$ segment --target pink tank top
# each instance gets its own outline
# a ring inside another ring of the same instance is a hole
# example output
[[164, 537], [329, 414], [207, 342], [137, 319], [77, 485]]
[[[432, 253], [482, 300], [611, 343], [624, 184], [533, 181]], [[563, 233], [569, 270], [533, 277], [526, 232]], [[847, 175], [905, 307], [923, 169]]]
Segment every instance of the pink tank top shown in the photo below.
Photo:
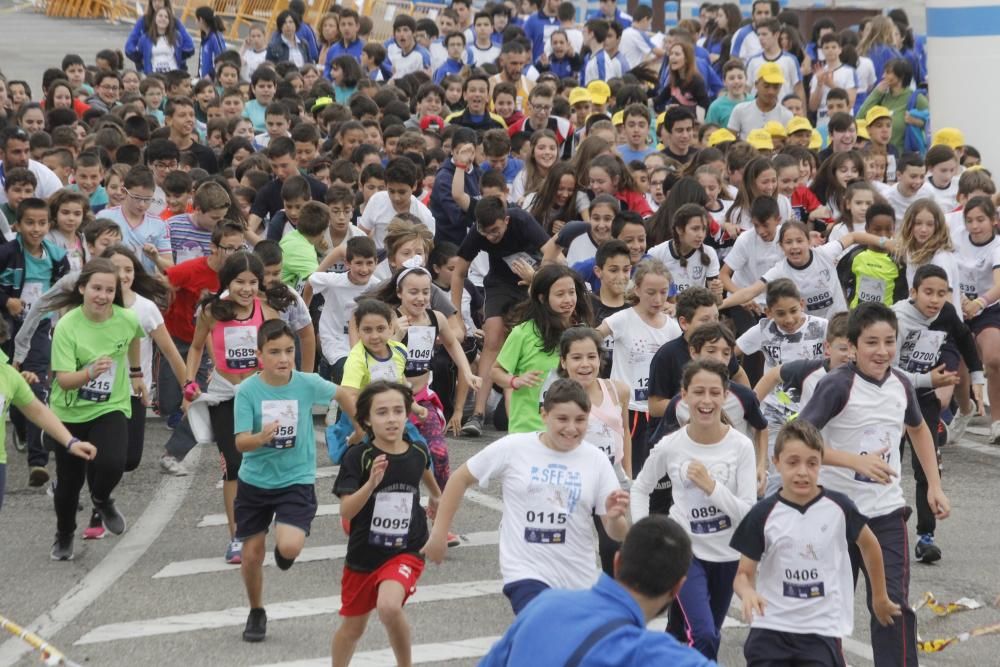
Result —
[[241, 375], [255, 372], [259, 366], [256, 354], [258, 329], [264, 320], [260, 300], [255, 297], [251, 316], [244, 320], [235, 319], [227, 321], [218, 321], [212, 331], [212, 343], [216, 365], [219, 370], [232, 374]]
[[602, 392], [602, 400], [600, 405], [592, 404], [586, 434], [584, 439], [588, 442], [602, 450], [613, 464], [621, 462], [624, 454], [623, 441], [624, 425], [622, 419], [622, 407], [616, 399], [613, 386], [609, 380], [603, 379], [598, 379]]

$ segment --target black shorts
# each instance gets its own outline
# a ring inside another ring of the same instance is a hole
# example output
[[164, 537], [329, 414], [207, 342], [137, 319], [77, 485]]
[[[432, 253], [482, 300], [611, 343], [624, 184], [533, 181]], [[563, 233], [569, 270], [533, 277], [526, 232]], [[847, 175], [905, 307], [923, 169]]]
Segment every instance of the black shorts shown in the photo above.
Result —
[[526, 288], [519, 286], [515, 286], [504, 283], [487, 285], [484, 289], [485, 298], [484, 311], [486, 319], [503, 316], [510, 308], [519, 303], [527, 300], [528, 296]]
[[973, 334], [977, 335], [988, 328], [995, 328], [1000, 329], [1000, 306], [993, 306], [986, 309], [972, 319], [966, 322]]
[[819, 635], [782, 632], [774, 630], [754, 628], [750, 630], [744, 646], [744, 651], [747, 667], [777, 667], [792, 664], [801, 664], [813, 667], [847, 667], [839, 638]]
[[955, 343], [949, 341], [943, 344], [939, 352], [938, 365], [943, 364], [948, 371], [957, 372], [961, 362], [961, 355]]
[[267, 532], [272, 520], [299, 528], [308, 535], [317, 510], [317, 502], [314, 485], [296, 484], [275, 489], [265, 489], [247, 483], [240, 479], [238, 483], [234, 507], [237, 539], [246, 539], [258, 534]]

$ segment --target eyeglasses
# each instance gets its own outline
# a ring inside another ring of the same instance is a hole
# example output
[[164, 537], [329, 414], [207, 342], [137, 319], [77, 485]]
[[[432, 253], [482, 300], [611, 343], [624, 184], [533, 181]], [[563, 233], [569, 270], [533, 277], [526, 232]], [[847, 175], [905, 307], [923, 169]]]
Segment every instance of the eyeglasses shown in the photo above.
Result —
[[331, 214], [336, 215], [350, 215], [353, 213], [353, 209], [349, 208], [344, 208], [342, 209], [338, 208], [330, 208], [329, 210]]
[[243, 249], [242, 246], [231, 247], [229, 246], [218, 245], [218, 247], [223, 254], [232, 254], [239, 251]]
[[120, 88], [119, 87], [118, 85], [105, 85], [101, 84], [100, 89], [110, 92], [118, 92]]
[[151, 204], [154, 200], [154, 196], [139, 196], [134, 194], [123, 188], [127, 196], [132, 199], [138, 203], [143, 204]]
[[554, 106], [550, 105], [539, 105], [531, 104], [531, 109], [541, 112], [550, 112]]
[[178, 165], [177, 161], [163, 162], [165, 161], [155, 161], [151, 164], [153, 168], [159, 170], [173, 170], [177, 169]]

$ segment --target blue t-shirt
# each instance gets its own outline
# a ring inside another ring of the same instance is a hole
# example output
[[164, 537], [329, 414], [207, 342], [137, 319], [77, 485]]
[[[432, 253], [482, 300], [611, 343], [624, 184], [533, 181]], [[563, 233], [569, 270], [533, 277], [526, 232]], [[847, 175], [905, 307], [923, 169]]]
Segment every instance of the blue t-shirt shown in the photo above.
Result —
[[121, 207], [112, 207], [102, 211], [96, 216], [100, 219], [108, 219], [114, 221], [120, 229], [123, 237], [123, 243], [133, 251], [141, 261], [144, 269], [151, 274], [155, 274], [157, 270], [155, 262], [146, 256], [143, 251], [144, 244], [152, 244], [159, 253], [170, 253], [172, 249], [169, 232], [166, 222], [156, 216], [146, 213], [143, 220], [138, 226], [133, 228], [125, 217]]
[[651, 146], [644, 147], [638, 150], [634, 150], [627, 144], [621, 144], [616, 147], [616, 150], [627, 165], [633, 161], [643, 161], [647, 155], [657, 152], [655, 147]]
[[293, 371], [290, 381], [282, 386], [272, 386], [263, 381], [260, 375], [255, 375], [237, 386], [234, 411], [236, 433], [260, 433], [264, 424], [278, 421], [280, 425], [276, 437], [269, 443], [251, 452], [244, 452], [238, 478], [244, 482], [260, 488], [273, 489], [299, 484], [315, 484], [316, 452], [312, 413], [312, 405], [329, 405], [336, 395], [337, 385], [322, 379], [319, 375]]
[[254, 99], [244, 104], [243, 117], [248, 119], [253, 123], [254, 133], [266, 132], [266, 125], [265, 118], [266, 106], [262, 105], [258, 100]]

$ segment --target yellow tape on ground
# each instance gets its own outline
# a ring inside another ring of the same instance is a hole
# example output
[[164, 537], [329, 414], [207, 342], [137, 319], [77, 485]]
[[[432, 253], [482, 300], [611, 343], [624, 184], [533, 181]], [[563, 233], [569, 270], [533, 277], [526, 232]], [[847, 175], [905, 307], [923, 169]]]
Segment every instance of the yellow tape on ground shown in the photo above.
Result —
[[937, 616], [942, 617], [958, 612], [963, 611], [974, 610], [983, 607], [983, 604], [973, 599], [964, 597], [952, 602], [944, 603], [939, 603], [931, 592], [926, 592], [920, 603], [914, 607], [914, 612], [926, 606]]
[[63, 666], [68, 667], [80, 667], [77, 663], [73, 662], [64, 656], [61, 652], [37, 635], [22, 627], [0, 614], [0, 629], [4, 630], [17, 637], [41, 653], [44, 664], [53, 667]]

